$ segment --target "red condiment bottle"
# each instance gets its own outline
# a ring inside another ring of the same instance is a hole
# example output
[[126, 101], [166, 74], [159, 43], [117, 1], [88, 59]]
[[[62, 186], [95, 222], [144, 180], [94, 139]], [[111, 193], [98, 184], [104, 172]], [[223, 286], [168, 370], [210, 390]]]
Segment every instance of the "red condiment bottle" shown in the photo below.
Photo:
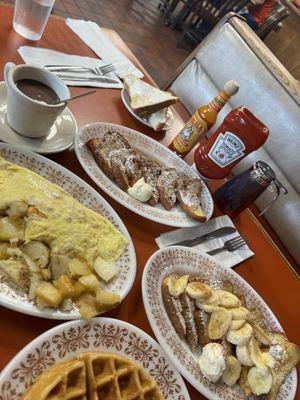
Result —
[[218, 129], [206, 142], [202, 144], [195, 150], [194, 159], [198, 172], [204, 177], [208, 179], [221, 179], [226, 177], [234, 166], [251, 152], [261, 147], [267, 140], [269, 133], [268, 128], [254, 115], [246, 107], [240, 107], [234, 109], [227, 115]]

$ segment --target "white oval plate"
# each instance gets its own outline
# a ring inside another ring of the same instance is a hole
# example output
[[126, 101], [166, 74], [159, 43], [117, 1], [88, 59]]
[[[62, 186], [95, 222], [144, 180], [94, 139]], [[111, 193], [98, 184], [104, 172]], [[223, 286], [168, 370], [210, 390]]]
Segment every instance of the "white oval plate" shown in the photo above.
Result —
[[[144, 155], [159, 162], [165, 167], [169, 168], [173, 167], [192, 178], [199, 178], [198, 174], [184, 161], [162, 144], [139, 132], [120, 125], [105, 123], [95, 123], [84, 126], [80, 129], [75, 139], [75, 150], [79, 161], [86, 172], [97, 185], [115, 200], [127, 208], [145, 218], [159, 223], [176, 227], [186, 227], [198, 225], [197, 221], [190, 219], [177, 203], [170, 211], [165, 210], [160, 203], [154, 207], [133, 198], [120, 188], [111, 180], [106, 175], [100, 168], [94, 159], [93, 155], [86, 145], [86, 143], [90, 138], [98, 137], [100, 132], [113, 130], [123, 135], [130, 143], [134, 149], [136, 149]], [[201, 202], [208, 221], [211, 217], [213, 212], [213, 201], [210, 192], [202, 180], [203, 188], [201, 194]]]
[[[143, 117], [138, 114], [134, 112], [130, 106], [130, 101], [126, 90], [123, 88], [121, 92], [121, 98], [123, 103], [130, 114], [140, 122], [145, 125], [153, 129], [152, 125], [150, 123], [147, 118], [148, 117]], [[174, 121], [174, 116], [171, 107], [168, 107], [167, 117], [167, 121], [164, 128], [160, 131], [165, 131], [171, 129], [173, 125]]]
[[[116, 262], [120, 269], [118, 276], [106, 287], [118, 293], [123, 300], [130, 290], [134, 282], [136, 271], [136, 259], [134, 247], [129, 234], [125, 226], [119, 217], [110, 205], [91, 187], [81, 179], [74, 174], [63, 167], [44, 157], [18, 147], [6, 144], [0, 143], [0, 155], [9, 161], [21, 166], [29, 169], [37, 173], [61, 187], [70, 195], [85, 206], [97, 212], [111, 222], [128, 240], [128, 244], [123, 254]], [[28, 299], [24, 291], [20, 290], [8, 283], [4, 275], [0, 273], [0, 304], [5, 307], [22, 313], [45, 318], [69, 320], [81, 318], [80, 314], [75, 308], [69, 312], [63, 312], [53, 309], [48, 309], [40, 310]]]
[[66, 360], [82, 352], [95, 351], [112, 352], [126, 357], [146, 370], [159, 387], [166, 400], [191, 400], [183, 380], [180, 375], [171, 363], [158, 343], [140, 329], [126, 322], [109, 318], [95, 318], [89, 323], [85, 321], [74, 321], [65, 323], [48, 330], [30, 343], [13, 358], [0, 375], [0, 399], [20, 400], [22, 394], [28, 386], [52, 364]]
[[[203, 277], [217, 284], [220, 279], [230, 280], [238, 292], [244, 294], [249, 307], [257, 307], [263, 311], [267, 329], [271, 331], [283, 331], [282, 327], [268, 306], [255, 290], [242, 278], [234, 271], [215, 262], [212, 257], [196, 249], [192, 249], [180, 246], [174, 246], [159, 250], [149, 258], [144, 270], [142, 280], [142, 287], [143, 301], [148, 319], [158, 341], [183, 376], [201, 393], [209, 399], [216, 400], [226, 400], [230, 399], [241, 400], [245, 398], [239, 386], [228, 387], [223, 382], [215, 384], [208, 381], [202, 374], [199, 367], [197, 357], [193, 354], [185, 341], [181, 340], [175, 331], [165, 309], [161, 293], [161, 284], [164, 277], [172, 273], [185, 274], [192, 274]], [[280, 389], [277, 400], [290, 400], [294, 399], [297, 387], [297, 375], [295, 367], [286, 378]]]
[[22, 146], [37, 153], [48, 154], [54, 154], [68, 149], [73, 143], [74, 138], [77, 131], [77, 123], [71, 111], [67, 108], [65, 108], [60, 116], [56, 120], [49, 132], [45, 137], [34, 139], [20, 135], [16, 132], [8, 125], [6, 116], [7, 112], [6, 90], [6, 86], [5, 82], [0, 82], [0, 140], [12, 144]]

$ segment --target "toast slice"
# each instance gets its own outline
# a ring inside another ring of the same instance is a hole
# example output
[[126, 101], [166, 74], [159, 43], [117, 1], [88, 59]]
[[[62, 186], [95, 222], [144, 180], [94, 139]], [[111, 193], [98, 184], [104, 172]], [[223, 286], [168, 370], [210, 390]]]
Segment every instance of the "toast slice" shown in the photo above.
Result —
[[152, 127], [155, 131], [159, 131], [163, 130], [166, 126], [168, 119], [168, 107], [165, 108], [160, 110], [153, 113], [148, 116], [148, 121]]
[[110, 154], [109, 156], [110, 160], [110, 164], [113, 174], [113, 176], [116, 182], [120, 187], [122, 189], [126, 191], [129, 187], [130, 185], [128, 177], [127, 177], [125, 165], [127, 158], [131, 155], [132, 151], [132, 150], [128, 149], [128, 150], [119, 149], [117, 150], [113, 150]]
[[188, 296], [186, 292], [183, 292], [179, 297], [181, 303], [182, 309], [182, 313], [185, 320], [186, 328], [186, 338], [189, 345], [189, 346], [193, 352], [196, 351], [198, 344], [198, 334], [196, 322], [194, 316], [195, 308], [195, 304], [193, 299]]
[[130, 99], [130, 106], [133, 111], [144, 115], [148, 115], [167, 107], [177, 102], [179, 98], [169, 93], [161, 90], [141, 80], [133, 75], [127, 75], [124, 79], [124, 85]]
[[124, 166], [125, 170], [130, 186], [132, 186], [142, 177], [141, 173], [141, 169], [143, 162], [143, 160], [141, 156], [135, 151], [133, 151], [126, 159]]
[[252, 391], [248, 382], [248, 375], [249, 367], [245, 366], [242, 366], [242, 370], [240, 376], [238, 380], [238, 383], [242, 390], [245, 397], [245, 398], [249, 397], [252, 393]]
[[168, 282], [171, 277], [167, 276], [169, 277], [164, 278], [162, 284], [162, 296], [165, 307], [169, 318], [175, 330], [181, 339], [184, 339], [186, 334], [186, 325], [185, 320], [182, 313], [182, 306], [179, 298], [176, 298], [170, 294]]
[[288, 341], [284, 334], [280, 333], [273, 332], [268, 335], [271, 342], [270, 351], [271, 355], [275, 358], [275, 366], [272, 371], [273, 381], [272, 386], [269, 392], [266, 396], [266, 400], [275, 400], [278, 392], [282, 383], [291, 370], [293, 369], [300, 359], [300, 350], [298, 346]]
[[159, 195], [157, 184], [158, 178], [161, 173], [162, 169], [161, 165], [157, 162], [152, 160], [148, 160], [144, 158], [142, 160], [141, 173], [141, 177], [145, 178], [145, 182], [149, 184], [152, 188], [152, 196], [150, 200], [149, 199], [149, 204], [152, 206], [156, 205], [159, 201], [160, 198]]
[[177, 200], [176, 193], [176, 189], [177, 185], [178, 175], [175, 168], [171, 168], [163, 170], [157, 181], [157, 186], [161, 203], [166, 210], [170, 210], [173, 207]]
[[197, 327], [198, 339], [198, 343], [199, 343], [201, 347], [203, 347], [211, 341], [208, 335], [208, 331], [209, 315], [202, 310], [198, 309], [195, 309], [194, 314], [194, 319]]
[[105, 174], [111, 179], [114, 179], [113, 171], [112, 170], [110, 160], [110, 153], [114, 150], [128, 150], [132, 148], [126, 138], [120, 134], [114, 131], [102, 132], [99, 137], [89, 139], [86, 144], [92, 153], [96, 161]]
[[180, 179], [178, 183], [177, 190], [177, 198], [182, 208], [190, 218], [194, 219], [200, 222], [206, 222], [206, 216], [203, 211], [201, 203], [200, 195], [201, 189], [201, 181], [198, 179]]

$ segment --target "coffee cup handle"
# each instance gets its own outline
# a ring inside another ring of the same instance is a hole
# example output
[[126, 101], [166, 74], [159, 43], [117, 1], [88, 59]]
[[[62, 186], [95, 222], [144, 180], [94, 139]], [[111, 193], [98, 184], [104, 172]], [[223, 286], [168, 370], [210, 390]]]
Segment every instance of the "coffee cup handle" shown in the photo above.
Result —
[[5, 64], [4, 69], [4, 77], [7, 84], [8, 81], [8, 74], [10, 70], [16, 66], [13, 62], [9, 62]]

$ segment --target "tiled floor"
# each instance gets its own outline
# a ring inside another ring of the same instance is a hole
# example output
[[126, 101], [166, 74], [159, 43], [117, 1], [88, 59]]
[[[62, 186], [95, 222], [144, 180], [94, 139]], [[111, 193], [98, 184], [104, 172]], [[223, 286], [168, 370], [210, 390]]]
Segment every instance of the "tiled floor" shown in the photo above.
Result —
[[[53, 13], [59, 16], [93, 20], [103, 27], [111, 28], [118, 32], [123, 39], [148, 71], [154, 80], [160, 85], [167, 80], [170, 76], [191, 51], [192, 47], [188, 44], [183, 44], [181, 48], [176, 48], [176, 42], [180, 33], [164, 26], [163, 15], [158, 9], [159, 0], [56, 0], [54, 6]], [[4, 0], [10, 4], [13, 0]]]

